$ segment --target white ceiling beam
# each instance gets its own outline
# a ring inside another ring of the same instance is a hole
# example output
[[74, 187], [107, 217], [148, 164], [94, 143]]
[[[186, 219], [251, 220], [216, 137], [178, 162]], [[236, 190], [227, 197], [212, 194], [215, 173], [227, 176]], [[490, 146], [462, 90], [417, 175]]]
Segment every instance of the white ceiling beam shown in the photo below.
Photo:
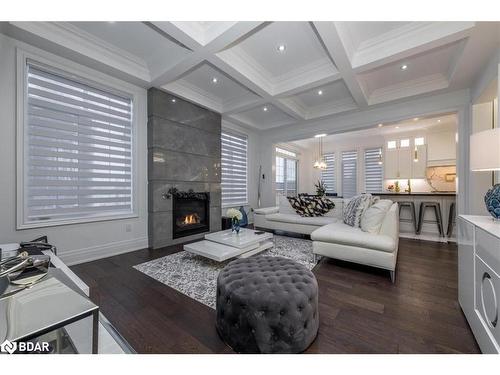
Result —
[[202, 44], [191, 36], [185, 31], [179, 28], [173, 22], [154, 22], [150, 24], [157, 28], [169, 36], [177, 40], [182, 44], [188, 47], [192, 52], [172, 68], [153, 78], [151, 85], [157, 87], [162, 86], [175, 80], [180, 78], [217, 52], [226, 48], [234, 43], [263, 24], [263, 22], [238, 22], [205, 45]]
[[335, 26], [334, 22], [326, 22], [313, 22], [313, 26], [317, 33], [327, 52], [332, 59], [357, 105], [362, 108], [368, 105], [366, 97], [361, 86], [356, 78], [351, 66], [350, 60], [340, 38]]

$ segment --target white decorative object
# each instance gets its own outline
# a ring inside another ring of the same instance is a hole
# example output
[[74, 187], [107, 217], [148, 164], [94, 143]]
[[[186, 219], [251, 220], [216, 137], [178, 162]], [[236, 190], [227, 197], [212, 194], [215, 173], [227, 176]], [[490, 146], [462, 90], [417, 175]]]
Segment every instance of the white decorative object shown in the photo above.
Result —
[[383, 220], [386, 215], [387, 211], [389, 210], [393, 203], [391, 200], [384, 199], [376, 202], [369, 207], [362, 216], [360, 223], [360, 228], [364, 231], [370, 233], [378, 234]]
[[220, 262], [237, 257], [247, 257], [258, 253], [273, 247], [273, 234], [266, 232], [259, 232], [249, 229], [241, 228], [238, 235], [234, 234], [230, 229], [205, 235], [205, 240], [200, 241], [184, 245], [184, 250]]
[[500, 128], [495, 128], [489, 130], [478, 132], [471, 135], [470, 140], [470, 169], [473, 171], [489, 171], [500, 170]]

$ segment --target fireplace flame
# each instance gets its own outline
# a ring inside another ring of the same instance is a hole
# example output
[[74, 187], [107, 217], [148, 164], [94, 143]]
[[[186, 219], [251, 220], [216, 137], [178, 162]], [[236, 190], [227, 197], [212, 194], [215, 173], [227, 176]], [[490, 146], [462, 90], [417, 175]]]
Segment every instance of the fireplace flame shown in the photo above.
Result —
[[196, 224], [200, 222], [200, 219], [198, 215], [196, 214], [189, 214], [191, 215], [186, 215], [182, 223], [183, 224], [187, 225], [188, 224]]

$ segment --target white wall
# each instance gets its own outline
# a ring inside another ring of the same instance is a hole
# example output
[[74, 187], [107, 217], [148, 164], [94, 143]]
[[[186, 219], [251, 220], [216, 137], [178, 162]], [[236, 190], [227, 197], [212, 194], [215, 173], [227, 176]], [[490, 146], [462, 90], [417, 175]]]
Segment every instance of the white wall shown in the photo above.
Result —
[[[147, 141], [146, 90], [126, 83], [104, 75], [96, 71], [80, 67], [94, 76], [96, 80], [103, 79], [114, 81], [139, 93], [139, 100], [135, 104], [139, 114], [137, 153], [138, 157], [138, 218], [48, 227], [39, 229], [16, 230], [16, 46], [18, 46], [51, 59], [52, 56], [35, 48], [0, 34], [0, 176], [0, 243], [5, 243], [26, 241], [42, 235], [47, 235], [51, 243], [55, 245], [61, 258], [68, 264], [77, 263], [147, 247]], [[131, 227], [130, 232], [126, 231], [127, 226]]]

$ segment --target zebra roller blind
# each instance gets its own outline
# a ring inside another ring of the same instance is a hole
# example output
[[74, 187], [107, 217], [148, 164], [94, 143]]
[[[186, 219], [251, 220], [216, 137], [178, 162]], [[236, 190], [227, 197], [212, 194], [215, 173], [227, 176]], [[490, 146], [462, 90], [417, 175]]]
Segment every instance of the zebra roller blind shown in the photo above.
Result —
[[246, 205], [248, 203], [247, 194], [247, 137], [236, 133], [222, 132], [221, 136], [222, 152], [222, 171], [221, 175], [222, 193], [222, 204], [224, 207]]
[[342, 194], [344, 198], [350, 198], [356, 195], [357, 191], [357, 151], [343, 151], [342, 154]]
[[336, 193], [336, 180], [335, 157], [335, 153], [329, 153], [323, 155], [324, 160], [327, 165], [327, 169], [321, 172], [321, 180], [325, 183], [326, 187], [326, 193]]
[[132, 151], [132, 100], [49, 71], [27, 62], [27, 105], [25, 109], [24, 136], [24, 223], [48, 222], [72, 219], [84, 219], [106, 216], [133, 214]]
[[382, 190], [383, 175], [382, 166], [379, 162], [382, 150], [379, 146], [379, 148], [366, 149], [364, 155], [365, 169], [364, 173], [365, 177], [365, 193], [380, 193]]

